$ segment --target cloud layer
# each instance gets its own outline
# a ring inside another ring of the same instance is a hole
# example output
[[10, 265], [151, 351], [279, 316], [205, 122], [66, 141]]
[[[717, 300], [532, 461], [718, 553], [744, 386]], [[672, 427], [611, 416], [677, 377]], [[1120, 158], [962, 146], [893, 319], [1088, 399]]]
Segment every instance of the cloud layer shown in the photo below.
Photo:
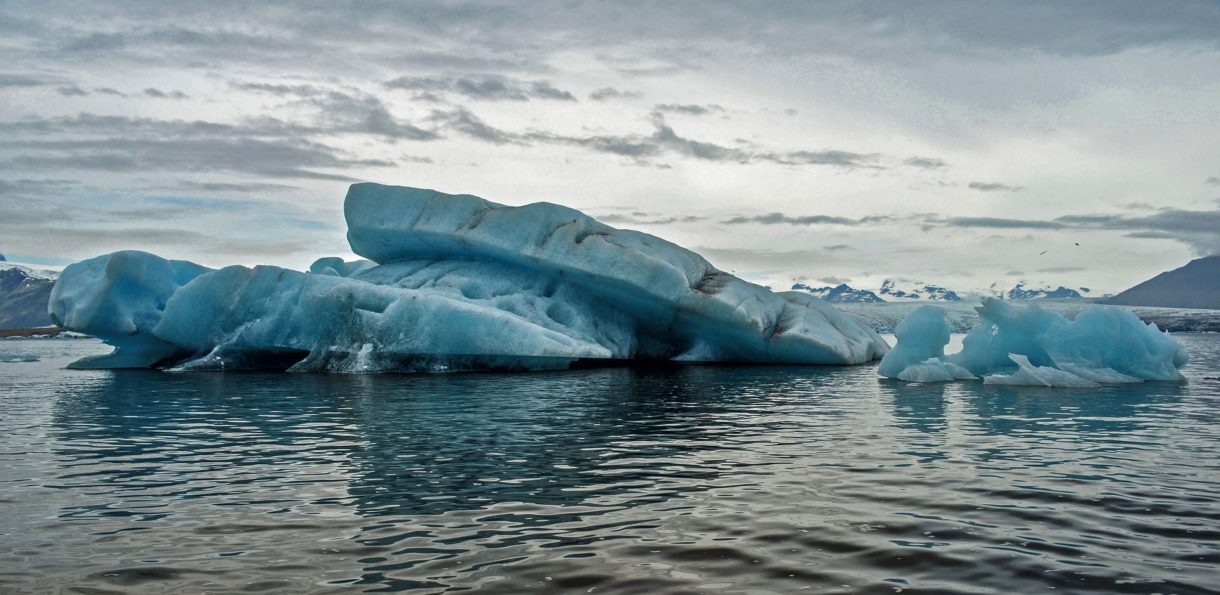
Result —
[[[1220, 5], [1209, 1], [1008, 2], [753, 3], [684, 1], [632, 5], [598, 2], [363, 2], [357, 5], [121, 0], [106, 4], [15, 0], [0, 5], [0, 227], [0, 251], [69, 260], [121, 246], [152, 248], [181, 257], [204, 249], [213, 263], [270, 261], [297, 266], [344, 247], [338, 202], [348, 182], [368, 179], [482, 194], [513, 204], [546, 199], [580, 208], [618, 207], [604, 218], [698, 246], [747, 275], [795, 274], [846, 279], [889, 268], [964, 282], [1013, 270], [1037, 271], [1051, 281], [1088, 276], [1090, 285], [1119, 289], [1192, 255], [1220, 251], [1216, 163], [1220, 163]], [[1089, 242], [1063, 262], [1021, 263], [1019, 257], [1082, 234]]]

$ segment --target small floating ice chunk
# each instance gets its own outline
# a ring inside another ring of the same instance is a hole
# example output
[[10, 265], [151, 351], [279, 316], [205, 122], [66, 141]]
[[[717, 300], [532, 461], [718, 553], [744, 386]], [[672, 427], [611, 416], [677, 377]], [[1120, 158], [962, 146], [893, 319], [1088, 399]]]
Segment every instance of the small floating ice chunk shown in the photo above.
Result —
[[30, 363], [39, 361], [40, 357], [36, 354], [16, 353], [18, 354], [0, 354], [0, 363]]

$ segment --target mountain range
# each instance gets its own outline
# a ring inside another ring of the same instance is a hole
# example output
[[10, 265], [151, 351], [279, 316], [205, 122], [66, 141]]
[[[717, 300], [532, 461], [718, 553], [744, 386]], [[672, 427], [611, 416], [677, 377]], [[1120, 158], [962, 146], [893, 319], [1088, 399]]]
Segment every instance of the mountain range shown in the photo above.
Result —
[[792, 291], [804, 291], [829, 302], [838, 303], [880, 303], [885, 301], [869, 290], [855, 289], [845, 284], [840, 284], [833, 287], [813, 287], [801, 283], [797, 283], [792, 286]]
[[945, 301], [961, 301], [959, 295], [953, 291], [939, 286], [922, 283], [917, 283], [906, 289], [899, 288], [894, 280], [886, 279], [882, 284], [879, 293], [887, 298], [902, 299]]
[[[910, 283], [886, 278], [878, 291], [856, 288], [843, 283], [832, 286], [815, 287], [804, 283], [794, 283], [790, 290], [806, 292], [833, 303], [858, 304], [930, 301], [957, 302], [987, 295], [1013, 300], [1080, 299], [1090, 292], [1088, 288], [1046, 287], [1029, 287], [1024, 281], [1005, 291], [995, 283], [988, 291], [961, 293], [937, 285], [921, 282]], [[1107, 304], [1172, 308], [1220, 309], [1220, 256], [1210, 256], [1194, 260], [1180, 268], [1160, 274], [1123, 292], [1099, 301]], [[0, 254], [0, 329], [33, 328], [52, 326], [47, 311], [47, 304], [52, 287], [58, 274], [8, 262]]]
[[48, 314], [48, 304], [52, 286], [56, 277], [54, 273], [32, 269], [4, 262], [0, 266], [0, 329], [33, 328], [53, 326]]
[[[795, 283], [790, 290], [807, 292], [828, 301], [836, 303], [871, 303], [894, 302], [931, 301], [956, 302], [962, 301], [963, 297], [956, 291], [940, 286], [923, 282], [901, 283], [893, 279], [885, 279], [877, 292], [855, 288], [843, 283], [835, 286], [814, 287], [803, 283]], [[1024, 281], [1004, 292], [994, 284], [990, 292], [975, 292], [963, 293], [969, 298], [986, 295], [1014, 300], [1065, 299], [1076, 299], [1084, 297], [1081, 292], [1089, 292], [1088, 288], [1082, 288], [1078, 291], [1067, 287], [1043, 288], [1028, 287]]]

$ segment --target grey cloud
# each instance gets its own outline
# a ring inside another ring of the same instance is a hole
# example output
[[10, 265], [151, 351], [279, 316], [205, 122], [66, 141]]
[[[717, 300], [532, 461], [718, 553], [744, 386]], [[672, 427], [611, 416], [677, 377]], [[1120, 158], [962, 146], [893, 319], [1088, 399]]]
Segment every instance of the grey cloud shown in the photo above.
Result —
[[704, 256], [723, 269], [730, 268], [723, 265], [727, 263], [730, 267], [770, 271], [776, 273], [805, 270], [809, 267], [810, 263], [825, 262], [826, 254], [823, 250], [780, 250], [758, 249], [723, 248], [703, 246], [696, 246], [691, 249]]
[[23, 155], [0, 161], [0, 165], [20, 171], [55, 169], [121, 171], [134, 171], [141, 168], [139, 161], [127, 155], [114, 153], [74, 153], [65, 155]]
[[557, 88], [547, 81], [522, 81], [495, 75], [482, 75], [460, 77], [438, 76], [402, 76], [385, 82], [384, 86], [388, 88], [433, 93], [455, 93], [473, 99], [486, 100], [527, 101], [531, 99], [539, 99], [575, 101], [575, 97], [569, 92]]
[[241, 241], [226, 240], [211, 242], [207, 248], [209, 252], [222, 255], [237, 256], [256, 254], [262, 257], [275, 256], [288, 256], [300, 254], [309, 254], [317, 251], [317, 245], [313, 242], [305, 240], [266, 243], [250, 241]]
[[912, 157], [904, 160], [904, 164], [914, 167], [925, 169], [935, 169], [947, 167], [948, 163], [940, 159], [927, 157]]
[[321, 97], [303, 100], [318, 110], [319, 125], [308, 126], [265, 117], [253, 118], [234, 124], [203, 121], [163, 120], [82, 113], [75, 116], [0, 122], [0, 133], [33, 133], [44, 134], [54, 132], [71, 135], [88, 134], [143, 135], [159, 137], [196, 137], [227, 138], [240, 137], [277, 138], [289, 142], [297, 142], [304, 137], [341, 133], [369, 134], [396, 139], [419, 140], [433, 140], [440, 137], [435, 131], [427, 130], [395, 118], [380, 100], [370, 95], [351, 95], [331, 91]]
[[690, 71], [699, 70], [700, 67], [692, 63], [681, 61], [677, 61], [658, 65], [639, 65], [619, 66], [615, 68], [616, 72], [623, 75], [631, 77], [668, 77]]
[[11, 198], [18, 196], [26, 197], [31, 196], [61, 193], [80, 185], [75, 180], [57, 179], [0, 179], [0, 196]]
[[348, 94], [336, 91], [330, 91], [310, 101], [321, 110], [323, 126], [332, 131], [353, 132], [371, 134], [390, 138], [423, 141], [438, 139], [439, 135], [434, 131], [424, 129], [409, 123], [403, 122], [392, 115], [386, 105], [375, 96], [364, 94]]
[[137, 138], [105, 138], [97, 140], [28, 141], [10, 142], [10, 146], [22, 149], [22, 154], [0, 161], [0, 167], [19, 171], [38, 170], [74, 170], [124, 172], [166, 171], [171, 172], [192, 172], [223, 171], [277, 178], [292, 178], [351, 181], [350, 176], [313, 171], [315, 167], [345, 170], [355, 167], [386, 167], [394, 165], [392, 161], [349, 158], [329, 146], [304, 141], [208, 138], [141, 139]]
[[117, 33], [109, 33], [93, 32], [69, 40], [59, 46], [62, 52], [97, 52], [113, 50], [124, 47], [127, 43], [125, 36]]
[[446, 127], [472, 138], [499, 145], [512, 144], [526, 145], [519, 135], [501, 130], [487, 124], [468, 110], [462, 108], [446, 112], [437, 111], [433, 113], [430, 119]]
[[1167, 209], [1147, 216], [1131, 217], [1112, 215], [1065, 216], [1057, 218], [1055, 222], [1078, 228], [1142, 231], [1162, 231], [1170, 233], [1211, 234], [1220, 240], [1220, 211], [1194, 211], [1174, 209]]
[[477, 56], [469, 53], [472, 48], [466, 46], [465, 52], [453, 53], [438, 51], [418, 51], [393, 55], [391, 62], [396, 65], [407, 65], [430, 69], [453, 71], [500, 71], [545, 69], [543, 64], [520, 56], [506, 57], [502, 55], [496, 56]]
[[964, 217], [950, 218], [938, 224], [954, 227], [1004, 229], [1087, 230], [1127, 231], [1127, 237], [1171, 239], [1187, 244], [1199, 255], [1220, 254], [1220, 210], [1206, 211], [1195, 211], [1176, 209], [1164, 209], [1153, 214], [1141, 216], [1101, 215], [1072, 215], [1059, 217], [1052, 220], [1029, 220], [983, 217]]
[[433, 103], [443, 103], [444, 99], [438, 95], [430, 92], [417, 92], [412, 97], [414, 101]]
[[46, 238], [55, 237], [54, 248], [57, 256], [89, 256], [108, 251], [124, 248], [130, 248], [134, 240], [145, 246], [150, 245], [168, 246], [187, 244], [201, 244], [209, 241], [209, 236], [184, 229], [169, 229], [149, 227], [114, 228], [99, 229], [93, 228], [50, 226], [43, 226], [30, 232], [12, 231], [11, 240], [18, 245], [29, 245], [34, 251], [43, 253], [47, 252]]
[[680, 136], [675, 132], [673, 128], [665, 124], [663, 120], [658, 119], [655, 123], [656, 130], [650, 139], [671, 151], [704, 160], [748, 162], [748, 155], [742, 151], [717, 145], [713, 143], [698, 141]]
[[970, 227], [1004, 229], [1062, 229], [1066, 226], [1056, 221], [1029, 220], [988, 217], [953, 217], [944, 221], [944, 225], [955, 227]]
[[[490, 77], [475, 79], [463, 78], [447, 81], [440, 79], [426, 79], [422, 90], [441, 91], [451, 90], [470, 98], [481, 99], [525, 101], [529, 99], [528, 93], [514, 84], [511, 85], [502, 79]], [[404, 79], [400, 78], [395, 81], [404, 88], [411, 88], [404, 85]]]
[[1078, 272], [1090, 270], [1086, 267], [1074, 266], [1056, 266], [1052, 267], [1048, 267], [1036, 269], [1036, 272], [1041, 273], [1055, 273]]
[[702, 221], [707, 217], [695, 216], [658, 216], [640, 212], [634, 212], [629, 214], [613, 214], [597, 217], [599, 221], [609, 224], [642, 225], [666, 225], [678, 223], [690, 223]]
[[90, 93], [76, 85], [71, 85], [67, 86], [57, 87], [56, 92], [66, 97], [77, 96], [86, 96]]
[[163, 27], [140, 27], [129, 31], [109, 32], [91, 32], [68, 39], [58, 47], [62, 53], [100, 53], [133, 50], [152, 50], [158, 48], [177, 48], [187, 50], [207, 49], [220, 53], [238, 53], [255, 51], [298, 50], [315, 45], [306, 38], [287, 32], [275, 35], [245, 33], [234, 27], [223, 27], [219, 28], [204, 26], [193, 28], [182, 26]]
[[828, 165], [849, 168], [881, 168], [872, 163], [878, 156], [834, 150], [826, 151], [812, 151], [804, 150], [788, 152], [764, 151], [757, 151], [738, 148], [732, 148], [686, 138], [679, 135], [660, 118], [656, 118], [653, 123], [657, 130], [648, 139], [660, 149], [705, 160], [745, 163], [764, 161], [787, 165]]
[[712, 104], [707, 105], [685, 104], [660, 104], [653, 107], [655, 111], [662, 112], [677, 113], [691, 115], [705, 115], [714, 112], [723, 112], [724, 108], [718, 105]]
[[59, 79], [22, 74], [0, 74], [0, 88], [17, 88], [47, 86], [60, 83]]
[[883, 169], [874, 163], [879, 156], [833, 150], [825, 151], [765, 151], [735, 147], [728, 147], [681, 136], [656, 113], [652, 121], [655, 131], [650, 135], [608, 135], [574, 136], [535, 131], [522, 133], [512, 132], [490, 126], [467, 109], [459, 108], [454, 110], [434, 112], [430, 120], [472, 138], [496, 144], [514, 144], [527, 145], [533, 143], [579, 146], [590, 150], [632, 158], [639, 163], [646, 163], [649, 158], [668, 153], [707, 161], [748, 163], [767, 162], [785, 165], [822, 165], [842, 167], [847, 169], [862, 168]]
[[823, 277], [819, 277], [817, 280], [823, 283], [834, 285], [845, 284], [850, 282], [850, 278], [834, 276], [825, 276]]
[[787, 165], [824, 165], [837, 166], [850, 169], [860, 168], [877, 169], [885, 169], [875, 163], [879, 156], [875, 154], [862, 154], [844, 151], [831, 150], [829, 151], [798, 151], [787, 153], [769, 153], [759, 154], [754, 157], [760, 160], [765, 160]]
[[327, 90], [311, 84], [296, 84], [268, 83], [245, 81], [230, 81], [229, 85], [233, 88], [246, 91], [264, 93], [281, 96], [313, 97], [324, 94]]
[[1024, 187], [1020, 186], [1011, 186], [1001, 183], [972, 181], [968, 185], [969, 188], [983, 192], [1014, 192], [1024, 190]]
[[[78, 259], [116, 250], [137, 248], [176, 251], [180, 254], [202, 254], [280, 256], [312, 252], [314, 247], [309, 240], [301, 240], [284, 242], [231, 239], [217, 239], [213, 234], [179, 228], [145, 227], [92, 228], [84, 227], [45, 226], [35, 229], [16, 229], [7, 234], [9, 242], [27, 252], [63, 258]], [[55, 237], [54, 246], [47, 246], [46, 237]]]
[[296, 189], [296, 186], [284, 184], [252, 182], [235, 183], [225, 182], [207, 182], [184, 181], [176, 183], [175, 188], [197, 191], [212, 192], [255, 193], [271, 191], [289, 190]]
[[532, 83], [531, 87], [532, 95], [535, 97], [554, 100], [573, 101], [577, 99], [569, 92], [556, 88], [549, 83], [542, 81]]
[[588, 97], [590, 100], [599, 101], [604, 101], [614, 99], [629, 99], [638, 98], [642, 96], [640, 92], [620, 90], [612, 87], [602, 87], [591, 92]]
[[1204, 183], [1210, 185], [1220, 185], [1220, 177], [1212, 176], [1206, 179]]
[[147, 208], [109, 211], [105, 214], [105, 219], [111, 221], [131, 221], [138, 222], [161, 221], [167, 221], [187, 217], [192, 210], [182, 207], [176, 208], [165, 208], [151, 209]]
[[93, 91], [97, 93], [102, 94], [124, 97], [128, 95], [113, 88], [107, 87], [101, 87], [99, 88], [94, 88]]
[[84, 112], [73, 116], [0, 122], [0, 132], [11, 135], [25, 133], [43, 134], [51, 132], [72, 135], [96, 135], [100, 134], [133, 135], [146, 135], [160, 137], [223, 137], [246, 136], [262, 137], [295, 135], [317, 131], [285, 124], [277, 120], [264, 118], [250, 121], [244, 124], [229, 124], [195, 120], [163, 120], [122, 116], [101, 115]]
[[[220, 12], [210, 5], [178, 3], [163, 11], [146, 10], [124, 31], [88, 31], [64, 25], [45, 32], [34, 23], [17, 29], [36, 39], [69, 39], [59, 45], [63, 50], [93, 53], [148, 50], [210, 50], [240, 59], [265, 62], [269, 52], [289, 56], [324, 54], [350, 47], [383, 47], [391, 42], [423, 44], [422, 54], [376, 52], [384, 64], [415, 63], [430, 68], [472, 69], [478, 63], [460, 63], [458, 55], [473, 54], [496, 70], [510, 66], [499, 59], [541, 68], [547, 50], [572, 39], [589, 47], [612, 46], [630, 38], [648, 46], [664, 42], [681, 50], [653, 49], [647, 61], [613, 58], [619, 71], [632, 74], [665, 74], [693, 66], [679, 59], [704, 44], [730, 45], [743, 43], [782, 55], [843, 55], [914, 63], [927, 54], [1007, 57], [1022, 53], [1076, 56], [1109, 55], [1143, 47], [1212, 48], [1220, 47], [1220, 9], [1209, 0], [1183, 0], [1170, 9], [1134, 0], [1065, 3], [1048, 0], [1024, 2], [991, 2], [967, 5], [944, 1], [923, 2], [736, 4], [650, 3], [627, 11], [615, 3], [557, 3], [473, 4], [444, 2], [366, 3], [337, 19], [332, 5], [304, 4], [287, 11], [275, 5], [239, 4]], [[113, 9], [74, 3], [48, 9], [57, 19], [45, 19], [46, 24], [103, 22]], [[217, 16], [230, 14], [228, 23]]]
[[853, 249], [850, 245], [843, 244], [837, 244], [823, 247], [824, 250], [831, 252], [847, 250]]
[[[246, 80], [231, 80], [228, 87], [259, 93], [297, 98], [318, 110], [321, 125], [314, 129], [296, 127], [291, 131], [297, 134], [328, 133], [347, 133], [370, 134], [391, 139], [420, 140], [435, 140], [440, 138], [435, 130], [424, 129], [395, 117], [381, 99], [361, 91], [343, 91], [323, 88], [313, 84], [291, 84], [250, 82]], [[262, 123], [279, 122], [265, 118]]]
[[[63, 206], [50, 204], [44, 201], [35, 199], [18, 200], [6, 195], [6, 200], [0, 201], [0, 228], [11, 228], [4, 231], [7, 244], [12, 244], [12, 238], [23, 230], [34, 230], [50, 221], [67, 222], [71, 221], [75, 218], [73, 211]], [[42, 236], [44, 242], [46, 236]]]
[[187, 99], [188, 97], [185, 93], [175, 90], [165, 91], [155, 88], [150, 87], [143, 90], [143, 94], [149, 97], [167, 99]]
[[790, 216], [777, 212], [763, 215], [747, 216], [740, 216], [721, 221], [722, 224], [732, 225], [754, 223], [768, 225], [784, 224], [791, 225], [846, 225], [850, 226], [880, 223], [892, 220], [887, 216], [868, 216], [856, 219], [850, 218], [824, 215]]
[[639, 163], [645, 163], [647, 158], [655, 156], [662, 152], [662, 148], [645, 137], [598, 135], [583, 137], [577, 137], [544, 133], [531, 133], [524, 136], [530, 140], [547, 143], [572, 145], [582, 147], [594, 151], [632, 158]]

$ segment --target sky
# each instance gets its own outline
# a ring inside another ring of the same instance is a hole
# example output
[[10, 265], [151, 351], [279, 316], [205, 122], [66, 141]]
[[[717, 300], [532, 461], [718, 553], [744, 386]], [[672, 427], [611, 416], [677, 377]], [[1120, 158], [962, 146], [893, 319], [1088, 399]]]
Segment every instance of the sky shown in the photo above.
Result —
[[698, 251], [720, 268], [777, 288], [841, 283], [875, 290], [886, 277], [965, 290], [1018, 284], [1089, 287], [1095, 295], [1119, 291], [1198, 256], [1220, 253], [1220, 2], [1035, 1], [1011, 2], [454, 2], [73, 2], [0, 0], [0, 251], [11, 260], [56, 266], [119, 249], [140, 249], [211, 266], [271, 264], [303, 269], [320, 256], [354, 257], [346, 244], [341, 201], [350, 182], [369, 181], [473, 194], [511, 206], [543, 201], [575, 207], [617, 227], [640, 229]]

